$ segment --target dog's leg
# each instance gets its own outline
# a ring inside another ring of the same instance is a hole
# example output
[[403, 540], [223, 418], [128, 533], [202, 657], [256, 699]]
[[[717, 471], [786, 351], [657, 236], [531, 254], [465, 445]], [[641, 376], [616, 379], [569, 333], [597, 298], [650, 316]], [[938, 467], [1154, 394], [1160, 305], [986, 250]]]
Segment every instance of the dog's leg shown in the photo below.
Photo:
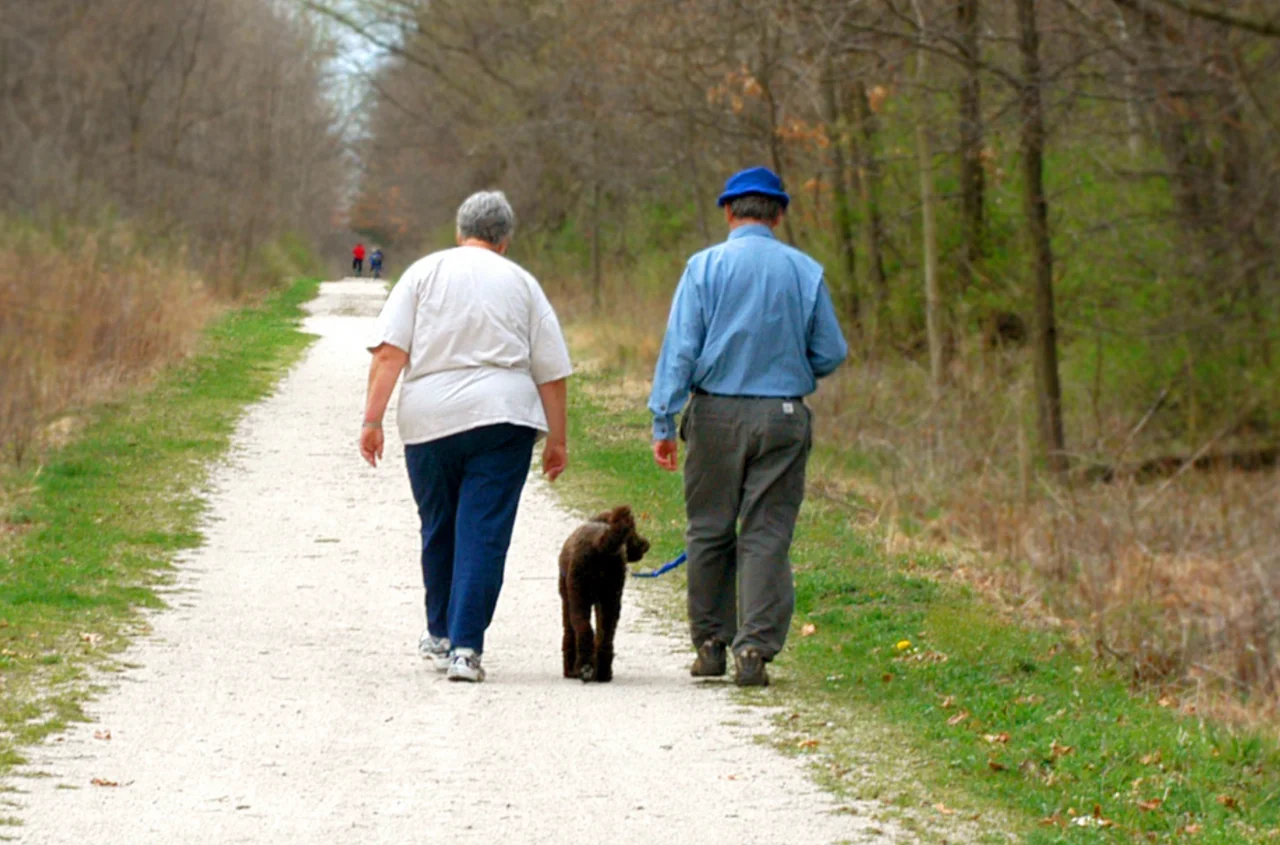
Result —
[[595, 656], [594, 637], [591, 625], [591, 605], [583, 600], [582, 596], [572, 589], [574, 585], [570, 584], [570, 620], [575, 638], [576, 661], [573, 670], [572, 677], [578, 677], [585, 681], [592, 681], [595, 676], [594, 654]]
[[563, 635], [562, 640], [563, 674], [565, 678], [577, 678], [576, 667], [576, 637], [571, 619], [570, 604], [567, 585], [565, 576], [561, 574], [559, 581], [559, 590], [562, 603], [562, 617]]
[[603, 597], [598, 607], [597, 622], [599, 637], [596, 649], [596, 681], [607, 682], [612, 679], [612, 665], [614, 657], [614, 639], [620, 615], [622, 591], [620, 589]]
[[578, 663], [575, 674], [585, 682], [595, 680], [596, 670], [594, 663], [594, 635], [590, 621], [590, 609], [589, 606], [575, 623], [576, 643]]

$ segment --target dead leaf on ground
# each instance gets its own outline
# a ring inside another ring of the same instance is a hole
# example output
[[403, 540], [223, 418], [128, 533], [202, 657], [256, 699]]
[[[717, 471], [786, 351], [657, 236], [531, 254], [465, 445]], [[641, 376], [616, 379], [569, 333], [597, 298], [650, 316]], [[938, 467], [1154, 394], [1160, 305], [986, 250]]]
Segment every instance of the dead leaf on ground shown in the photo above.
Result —
[[1142, 756], [1140, 759], [1141, 765], [1150, 765], [1159, 764], [1162, 760], [1162, 754], [1158, 749], [1156, 752], [1150, 753]]
[[938, 812], [944, 815], [951, 815], [955, 813], [955, 810], [947, 807], [941, 802], [934, 805], [934, 809]]
[[952, 708], [955, 704], [955, 697], [951, 695], [947, 695], [942, 701], [940, 706], [944, 709], [948, 709]]
[[802, 637], [808, 637], [814, 635], [816, 632], [816, 625], [813, 623], [805, 623], [801, 628], [800, 633]]
[[94, 732], [94, 738], [100, 740], [111, 740], [112, 736], [111, 732], [108, 728], [107, 730], [99, 730]]
[[1074, 749], [1072, 746], [1062, 745], [1055, 740], [1051, 742], [1051, 756], [1055, 758], [1070, 755]]
[[1229, 809], [1236, 809], [1239, 805], [1237, 799], [1229, 795], [1223, 794], [1216, 797], [1216, 799], [1219, 804]]
[[1111, 820], [1097, 816], [1081, 816], [1073, 819], [1072, 824], [1079, 827], [1086, 827], [1109, 828], [1116, 824]]
[[991, 744], [1006, 744], [1011, 738], [1009, 732], [1002, 732], [995, 734], [987, 734], [983, 737], [985, 741]]
[[805, 749], [813, 749], [817, 748], [819, 744], [819, 740], [810, 738], [810, 739], [801, 740], [797, 743], [798, 747]]
[[1006, 766], [1002, 763], [995, 760], [989, 759], [987, 763], [988, 766], [992, 771], [997, 772], [1006, 771]]
[[[1071, 824], [1075, 826], [1084, 827], [1109, 828], [1115, 826], [1115, 822], [1102, 816], [1101, 804], [1095, 804], [1092, 815], [1086, 816], [1079, 816], [1072, 819]], [[1068, 808], [1068, 815], [1074, 815], [1074, 808]]]
[[1175, 699], [1167, 695], [1159, 698], [1157, 703], [1160, 707], [1167, 708], [1171, 708], [1175, 707], [1177, 703]]
[[94, 778], [90, 781], [92, 785], [103, 787], [117, 787], [120, 785], [118, 782], [101, 778]]
[[967, 720], [970, 716], [970, 712], [962, 710], [947, 720], [947, 724], [951, 726], [956, 726]]
[[1163, 803], [1163, 799], [1159, 798], [1153, 798], [1151, 799], [1137, 802], [1138, 808], [1144, 811], [1156, 811]]
[[1179, 834], [1194, 835], [1200, 833], [1203, 829], [1201, 824], [1194, 823], [1178, 829]]
[[882, 682], [888, 683], [892, 681], [894, 677], [892, 673], [884, 673], [882, 676]]
[[91, 632], [81, 632], [80, 637], [81, 641], [91, 645], [96, 645], [102, 641], [103, 635], [99, 633]]

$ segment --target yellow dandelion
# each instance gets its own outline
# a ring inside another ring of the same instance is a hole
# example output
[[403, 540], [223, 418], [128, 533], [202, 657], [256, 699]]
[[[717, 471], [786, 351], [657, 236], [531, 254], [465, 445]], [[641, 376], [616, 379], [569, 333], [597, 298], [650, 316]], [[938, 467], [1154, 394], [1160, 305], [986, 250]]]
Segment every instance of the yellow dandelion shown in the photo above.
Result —
[[905, 639], [900, 641], [896, 644], [896, 648], [901, 651], [905, 651], [911, 647], [911, 642]]

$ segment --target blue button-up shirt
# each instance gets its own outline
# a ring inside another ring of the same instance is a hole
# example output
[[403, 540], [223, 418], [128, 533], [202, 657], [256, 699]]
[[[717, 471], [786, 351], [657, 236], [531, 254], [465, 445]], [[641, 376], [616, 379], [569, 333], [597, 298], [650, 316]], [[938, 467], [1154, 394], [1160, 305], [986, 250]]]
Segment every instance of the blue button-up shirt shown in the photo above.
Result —
[[648, 406], [654, 417], [653, 436], [655, 440], [675, 439], [674, 416], [680, 412], [694, 386], [713, 394], [764, 397], [809, 396], [816, 388], [817, 379], [831, 373], [849, 354], [826, 286], [822, 266], [803, 253], [776, 240], [769, 226], [749, 223], [732, 230], [727, 241], [695, 254], [689, 261], [675, 294]]

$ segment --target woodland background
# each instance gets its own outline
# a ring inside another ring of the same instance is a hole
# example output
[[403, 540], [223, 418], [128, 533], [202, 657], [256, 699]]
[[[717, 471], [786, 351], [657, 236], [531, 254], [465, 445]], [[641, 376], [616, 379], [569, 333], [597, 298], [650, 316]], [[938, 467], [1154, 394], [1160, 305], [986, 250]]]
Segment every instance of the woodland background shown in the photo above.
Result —
[[[733, 170], [764, 163], [783, 175], [794, 201], [779, 235], [822, 260], [855, 356], [816, 398], [822, 428], [813, 489], [895, 544], [968, 550], [963, 576], [1007, 609], [1065, 629], [1131, 669], [1138, 682], [1177, 685], [1269, 713], [1280, 681], [1280, 494], [1275, 475], [1280, 419], [1276, 356], [1280, 221], [1280, 11], [1271, 0], [611, 0], [295, 0], [115, 0], [6, 3], [0, 19], [0, 214], [0, 435], [17, 458], [102, 384], [131, 379], [182, 352], [211, 303], [241, 296], [303, 267], [315, 252], [340, 262], [354, 237], [385, 247], [393, 267], [449, 243], [455, 206], [472, 189], [502, 187], [521, 219], [512, 255], [538, 273], [571, 325], [579, 351], [627, 378], [651, 373], [672, 289], [689, 254], [724, 237], [715, 195]], [[357, 70], [366, 97], [352, 109], [337, 91], [350, 81], [333, 61], [347, 37], [382, 56]]]
[[343, 189], [342, 114], [329, 94], [333, 43], [300, 9], [260, 0], [42, 0], [38, 2], [0, 1], [0, 442], [8, 458], [19, 459], [43, 440], [65, 435], [64, 411], [113, 394], [185, 354], [219, 305], [276, 284], [311, 261], [309, 252], [336, 227]]

